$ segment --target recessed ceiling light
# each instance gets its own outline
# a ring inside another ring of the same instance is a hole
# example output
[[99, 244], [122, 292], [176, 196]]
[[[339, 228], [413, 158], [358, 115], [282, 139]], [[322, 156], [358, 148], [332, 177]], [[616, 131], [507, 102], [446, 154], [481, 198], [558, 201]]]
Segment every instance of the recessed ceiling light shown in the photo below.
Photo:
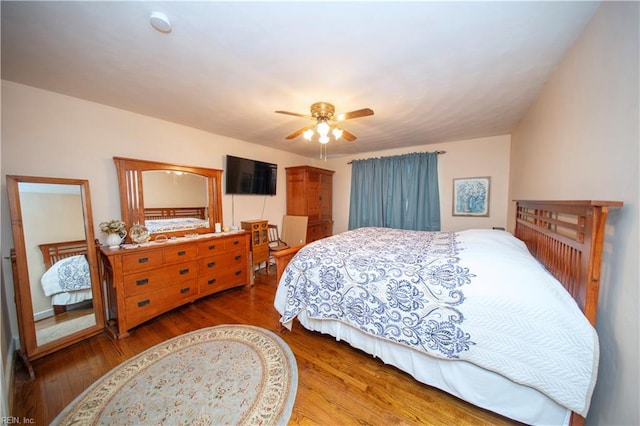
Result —
[[170, 33], [172, 28], [171, 23], [168, 17], [164, 13], [157, 11], [151, 12], [150, 21], [151, 25], [157, 30], [164, 33]]

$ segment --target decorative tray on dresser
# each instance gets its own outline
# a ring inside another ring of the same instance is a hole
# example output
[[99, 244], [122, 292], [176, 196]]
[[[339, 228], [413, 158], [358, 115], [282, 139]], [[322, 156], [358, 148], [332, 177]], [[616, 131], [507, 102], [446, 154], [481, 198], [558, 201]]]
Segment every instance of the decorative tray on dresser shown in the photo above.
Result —
[[161, 314], [202, 297], [231, 288], [248, 284], [250, 233], [242, 231], [228, 233], [214, 234], [202, 234], [191, 238], [183, 237], [157, 242], [149, 242], [142, 244], [127, 244], [118, 249], [101, 248], [102, 273], [106, 283], [109, 325], [110, 330], [116, 338], [126, 337], [132, 328]]

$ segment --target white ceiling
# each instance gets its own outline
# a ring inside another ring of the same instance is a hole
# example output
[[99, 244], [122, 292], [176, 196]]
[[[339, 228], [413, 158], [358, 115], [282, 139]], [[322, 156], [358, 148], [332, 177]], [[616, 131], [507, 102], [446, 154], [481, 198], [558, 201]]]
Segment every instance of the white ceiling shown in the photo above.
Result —
[[[452, 141], [509, 133], [529, 106], [600, 4], [596, 2], [187, 2], [2, 1], [2, 78], [190, 126], [202, 130], [311, 157], [319, 156], [319, 144], [302, 139], [284, 140], [285, 136], [310, 123], [303, 118], [273, 113], [276, 109], [309, 114], [309, 105], [320, 100], [334, 104], [338, 113], [370, 107], [376, 115], [343, 122], [344, 128], [359, 137], [355, 142], [330, 142], [328, 156], [347, 155], [390, 148]], [[148, 21], [152, 10], [166, 13], [174, 26], [168, 35], [154, 30]]]

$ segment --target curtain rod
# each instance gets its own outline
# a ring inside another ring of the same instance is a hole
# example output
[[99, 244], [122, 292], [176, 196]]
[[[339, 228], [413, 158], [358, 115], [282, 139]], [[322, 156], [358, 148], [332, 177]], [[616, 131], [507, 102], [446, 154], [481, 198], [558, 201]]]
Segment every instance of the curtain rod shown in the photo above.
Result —
[[[441, 151], [435, 151], [433, 152], [439, 155], [445, 154], [447, 152], [443, 150], [439, 150]], [[346, 163], [349, 165], [351, 165], [353, 160]]]

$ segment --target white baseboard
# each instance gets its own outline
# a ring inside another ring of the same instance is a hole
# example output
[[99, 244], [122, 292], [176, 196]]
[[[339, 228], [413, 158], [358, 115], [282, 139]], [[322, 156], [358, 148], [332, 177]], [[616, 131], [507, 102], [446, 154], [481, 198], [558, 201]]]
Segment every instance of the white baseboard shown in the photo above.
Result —
[[37, 321], [54, 316], [54, 312], [52, 308], [50, 308], [43, 311], [38, 312], [34, 313], [34, 320]]

